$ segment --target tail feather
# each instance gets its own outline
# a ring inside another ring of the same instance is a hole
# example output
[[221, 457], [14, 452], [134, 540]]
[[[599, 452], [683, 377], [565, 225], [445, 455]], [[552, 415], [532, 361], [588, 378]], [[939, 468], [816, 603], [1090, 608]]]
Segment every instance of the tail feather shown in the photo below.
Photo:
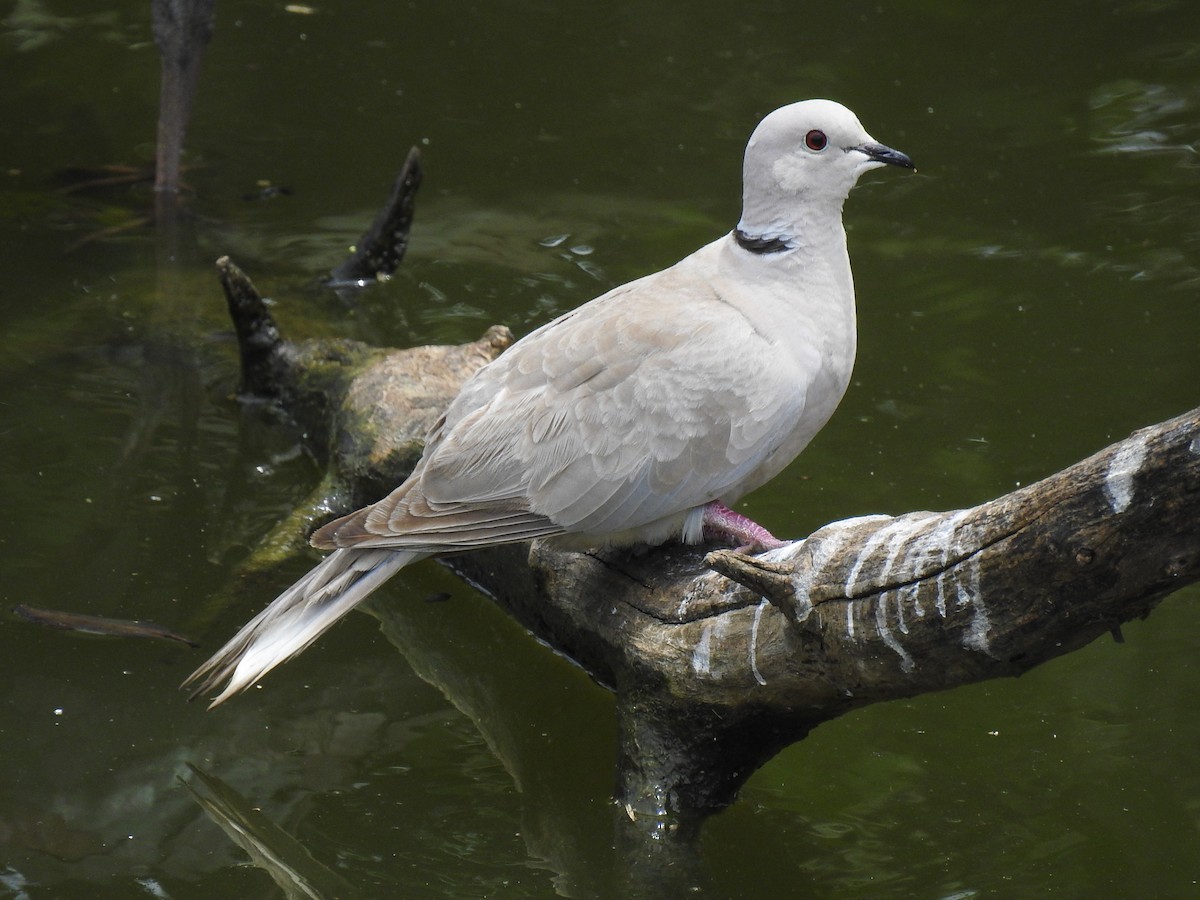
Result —
[[340, 549], [333, 553], [285, 591], [245, 626], [210, 659], [185, 680], [184, 686], [196, 684], [193, 697], [225, 685], [209, 705], [210, 709], [257, 682], [270, 670], [299, 653], [400, 569], [428, 554], [416, 551]]

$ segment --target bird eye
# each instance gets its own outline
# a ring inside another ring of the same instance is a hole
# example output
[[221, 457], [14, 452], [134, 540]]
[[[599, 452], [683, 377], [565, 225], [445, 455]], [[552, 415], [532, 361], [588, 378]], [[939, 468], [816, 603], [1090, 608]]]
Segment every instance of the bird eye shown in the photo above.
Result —
[[820, 130], [810, 130], [805, 137], [805, 144], [808, 149], [818, 152], [823, 150], [827, 146], [828, 140], [826, 134]]

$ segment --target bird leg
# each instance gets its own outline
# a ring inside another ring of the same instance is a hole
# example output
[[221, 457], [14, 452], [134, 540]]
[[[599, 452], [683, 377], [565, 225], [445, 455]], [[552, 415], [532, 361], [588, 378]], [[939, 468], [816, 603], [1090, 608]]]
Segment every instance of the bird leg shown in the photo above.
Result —
[[739, 552], [754, 553], [783, 546], [787, 543], [776, 538], [767, 529], [750, 519], [730, 509], [719, 501], [713, 501], [704, 506], [703, 533], [706, 540], [725, 542], [735, 546]]

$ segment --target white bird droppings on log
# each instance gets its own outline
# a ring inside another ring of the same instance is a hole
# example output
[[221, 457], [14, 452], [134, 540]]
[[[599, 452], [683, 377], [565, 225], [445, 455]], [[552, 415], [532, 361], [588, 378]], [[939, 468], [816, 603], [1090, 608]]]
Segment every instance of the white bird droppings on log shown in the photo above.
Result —
[[915, 667], [914, 660], [895, 637], [888, 623], [888, 594], [884, 593], [879, 596], [875, 609], [875, 624], [880, 637], [886, 645], [900, 657], [901, 669], [906, 673], [912, 672]]
[[1114, 513], [1120, 514], [1128, 508], [1132, 501], [1134, 493], [1134, 477], [1140, 469], [1146, 457], [1146, 437], [1140, 434], [1121, 447], [1113, 457], [1105, 478], [1104, 491]]
[[769, 605], [769, 600], [763, 599], [755, 610], [751, 631], [749, 658], [751, 669], [755, 679], [760, 685], [766, 685], [766, 681], [760, 672], [757, 665], [757, 645], [759, 625], [764, 611]]
[[692, 671], [697, 674], [708, 674], [710, 670], [712, 633], [715, 626], [715, 622], [709, 621], [703, 628], [700, 639], [693, 650], [692, 659]]

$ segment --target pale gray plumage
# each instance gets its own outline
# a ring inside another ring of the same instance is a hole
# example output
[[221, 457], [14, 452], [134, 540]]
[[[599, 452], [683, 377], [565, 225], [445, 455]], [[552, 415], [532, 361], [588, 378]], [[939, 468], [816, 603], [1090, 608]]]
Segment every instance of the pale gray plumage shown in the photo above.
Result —
[[580, 546], [700, 540], [709, 503], [730, 504], [771, 478], [795, 458], [830, 417], [849, 383], [856, 343], [854, 292], [841, 215], [844, 200], [862, 172], [886, 164], [913, 167], [906, 156], [874, 142], [847, 108], [827, 100], [812, 100], [785, 106], [764, 118], [747, 144], [743, 174], [743, 214], [737, 229], [660, 272], [622, 286], [532, 332], [470, 378], [429, 435], [424, 455], [409, 479], [378, 503], [331, 523], [314, 534], [313, 545], [336, 551], [260, 613], [193, 676], [202, 692], [227, 681], [214, 706], [300, 651], [404, 565], [430, 555], [554, 535]]

